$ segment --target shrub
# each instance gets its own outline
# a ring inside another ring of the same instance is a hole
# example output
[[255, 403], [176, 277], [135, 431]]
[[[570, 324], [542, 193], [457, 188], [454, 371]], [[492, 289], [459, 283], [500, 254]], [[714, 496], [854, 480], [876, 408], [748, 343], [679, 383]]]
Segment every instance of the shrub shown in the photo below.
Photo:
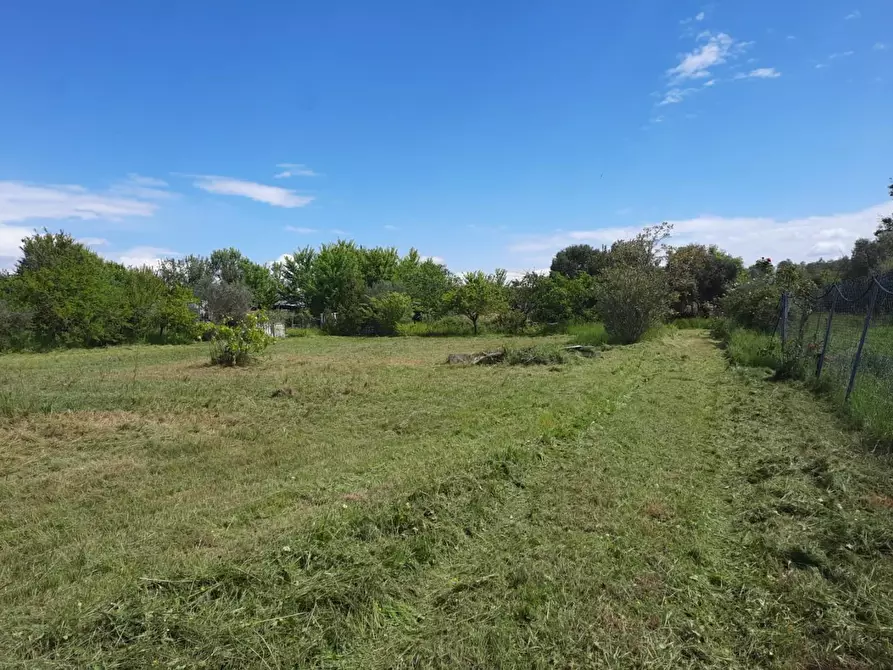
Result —
[[661, 268], [648, 265], [620, 265], [604, 270], [596, 287], [596, 296], [598, 307], [605, 329], [612, 340], [622, 344], [638, 342], [651, 327], [663, 321], [669, 311], [669, 301], [670, 297], [665, 275]]
[[398, 326], [409, 321], [412, 315], [412, 299], [406, 294], [395, 292], [387, 292], [382, 295], [369, 298], [369, 321], [375, 333], [379, 335], [398, 335]]
[[733, 321], [736, 326], [762, 331], [772, 331], [778, 321], [779, 307], [782, 291], [781, 286], [769, 278], [763, 278], [741, 284], [730, 291], [721, 299], [720, 303], [723, 313]]
[[527, 317], [523, 312], [515, 310], [510, 310], [499, 313], [492, 321], [492, 327], [495, 332], [514, 335], [520, 334], [524, 333], [528, 325]]
[[216, 327], [211, 344], [211, 362], [216, 365], [233, 366], [247, 365], [255, 357], [264, 351], [274, 340], [262, 327], [268, 322], [264, 316], [249, 312], [236, 326], [220, 325]]
[[471, 323], [463, 317], [453, 316], [449, 316], [426, 321], [421, 321], [399, 324], [397, 330], [398, 334], [405, 336], [438, 337], [465, 336], [473, 336], [473, 329]]

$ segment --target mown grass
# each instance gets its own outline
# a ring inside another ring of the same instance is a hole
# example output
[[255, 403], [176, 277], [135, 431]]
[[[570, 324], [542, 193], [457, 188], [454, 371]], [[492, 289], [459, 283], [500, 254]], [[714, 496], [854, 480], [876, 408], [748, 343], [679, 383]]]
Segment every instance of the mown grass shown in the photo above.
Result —
[[[865, 322], [864, 315], [834, 314], [821, 376], [817, 378], [819, 356], [824, 346], [828, 314], [817, 313], [810, 316], [803, 330], [803, 340], [798, 350], [793, 348], [783, 357], [780, 336], [734, 327], [722, 322], [714, 325], [714, 333], [723, 341], [729, 360], [736, 365], [772, 369], [804, 380], [812, 388], [830, 399], [838, 411], [869, 437], [885, 448], [893, 447], [893, 328], [888, 319], [876, 318], [868, 330], [852, 394], [847, 401], [846, 393]], [[791, 340], [796, 347], [798, 333], [791, 330]]]
[[[216, 369], [206, 365], [206, 346], [118, 349], [4, 357], [0, 374], [5, 412], [0, 419], [0, 501], [0, 659], [22, 667], [351, 667], [875, 668], [893, 666], [893, 483], [888, 457], [871, 454], [808, 394], [731, 367], [701, 333], [691, 331], [604, 352], [598, 358], [567, 366], [446, 366], [447, 352], [491, 349], [494, 340], [302, 338], [278, 342], [265, 362], [245, 369]], [[562, 345], [568, 338], [512, 340], [518, 348]]]

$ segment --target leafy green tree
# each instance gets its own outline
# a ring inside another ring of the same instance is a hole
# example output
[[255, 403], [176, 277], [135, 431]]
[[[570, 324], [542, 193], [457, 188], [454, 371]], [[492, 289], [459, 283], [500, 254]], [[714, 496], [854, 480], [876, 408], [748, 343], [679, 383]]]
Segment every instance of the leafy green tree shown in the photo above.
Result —
[[24, 239], [22, 246], [23, 255], [16, 267], [15, 302], [27, 306], [32, 315], [32, 332], [42, 345], [93, 346], [118, 343], [124, 340], [125, 302], [117, 271], [108, 263], [64, 232], [38, 234]]
[[369, 320], [376, 334], [383, 335], [396, 335], [399, 324], [408, 322], [412, 316], [412, 299], [407, 295], [397, 292], [387, 292], [378, 296], [374, 296], [369, 299]]
[[382, 247], [366, 248], [360, 247], [360, 265], [366, 287], [385, 281], [392, 281], [396, 278], [399, 261], [399, 255], [396, 248], [390, 247], [386, 248]]
[[301, 304], [308, 307], [314, 292], [313, 279], [313, 266], [316, 256], [316, 251], [311, 247], [307, 246], [284, 258], [281, 271], [282, 293], [287, 300]]
[[506, 299], [498, 276], [489, 276], [480, 271], [466, 273], [463, 283], [446, 294], [446, 303], [457, 313], [467, 317], [471, 321], [474, 333], [478, 334], [478, 322], [480, 317], [498, 311], [506, 305]]
[[666, 266], [670, 288], [676, 295], [672, 308], [677, 314], [694, 316], [711, 313], [718, 300], [735, 282], [743, 268], [742, 259], [732, 257], [714, 246], [706, 246], [695, 243], [669, 250]]
[[335, 332], [343, 334], [356, 334], [365, 320], [364, 301], [366, 287], [362, 269], [361, 251], [354, 242], [340, 241], [322, 246], [316, 255], [312, 265], [311, 291], [309, 295], [309, 307], [314, 315], [321, 315], [325, 312], [337, 313], [337, 318], [328, 320]]
[[617, 265], [602, 272], [596, 285], [596, 296], [599, 312], [607, 333], [613, 340], [623, 344], [638, 342], [649, 328], [661, 322], [669, 313], [670, 293], [666, 274], [661, 268], [650, 265]]
[[200, 333], [196, 310], [192, 309], [197, 299], [189, 288], [178, 286], [177, 287], [167, 288], [156, 309], [154, 325], [157, 329], [160, 342], [182, 343], [194, 341]]
[[457, 280], [446, 268], [430, 259], [420, 260], [416, 251], [412, 249], [409, 254], [399, 262], [396, 274], [396, 279], [404, 288], [407, 294], [412, 298], [414, 310], [427, 317], [438, 318], [444, 314], [444, 296], [457, 285]]
[[587, 274], [594, 277], [610, 265], [608, 250], [604, 247], [597, 249], [587, 244], [579, 244], [567, 247], [556, 253], [551, 265], [551, 272], [560, 274], [572, 279], [582, 274]]

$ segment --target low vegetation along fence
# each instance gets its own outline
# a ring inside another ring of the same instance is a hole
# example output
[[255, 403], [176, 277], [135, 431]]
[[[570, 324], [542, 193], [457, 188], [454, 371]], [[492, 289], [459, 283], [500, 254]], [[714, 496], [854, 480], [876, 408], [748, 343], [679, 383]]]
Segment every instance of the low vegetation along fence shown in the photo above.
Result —
[[780, 303], [776, 334], [780, 338], [782, 366], [794, 368], [805, 377], [813, 377], [819, 385], [849, 407], [874, 433], [893, 436], [893, 274], [885, 277], [870, 277], [833, 284], [815, 296], [805, 296], [784, 292]]

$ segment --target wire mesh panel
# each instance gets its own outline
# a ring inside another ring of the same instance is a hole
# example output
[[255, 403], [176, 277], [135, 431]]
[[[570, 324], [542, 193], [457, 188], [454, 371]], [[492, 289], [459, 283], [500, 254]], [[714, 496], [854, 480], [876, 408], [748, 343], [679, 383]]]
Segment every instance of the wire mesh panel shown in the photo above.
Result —
[[856, 411], [870, 427], [880, 433], [889, 434], [893, 431], [893, 281], [889, 278], [874, 281], [869, 303], [870, 319], [849, 401]]
[[814, 374], [830, 393], [842, 401], [847, 401], [864, 421], [879, 432], [893, 434], [893, 274], [882, 277], [868, 277], [835, 284], [808, 298], [787, 295], [782, 301], [779, 313], [779, 334], [784, 336], [783, 345], [786, 355], [798, 357], [807, 374]]

